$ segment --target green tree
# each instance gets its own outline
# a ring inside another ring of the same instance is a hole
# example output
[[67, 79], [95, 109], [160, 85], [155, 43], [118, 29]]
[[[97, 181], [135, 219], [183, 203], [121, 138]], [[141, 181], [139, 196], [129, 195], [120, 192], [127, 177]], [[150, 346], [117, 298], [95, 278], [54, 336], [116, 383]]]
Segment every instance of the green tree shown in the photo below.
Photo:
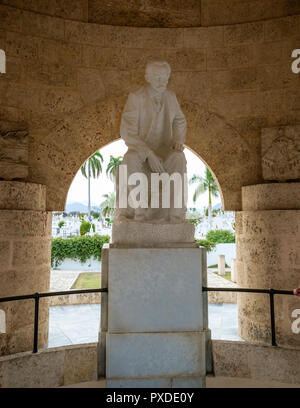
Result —
[[91, 214], [94, 219], [99, 219], [100, 215], [100, 212], [96, 211], [91, 211]]
[[211, 229], [212, 221], [212, 197], [218, 197], [219, 193], [218, 187], [216, 182], [212, 174], [208, 168], [206, 168], [204, 177], [197, 175], [193, 175], [189, 182], [190, 185], [196, 184], [196, 188], [193, 197], [193, 202], [195, 203], [201, 194], [208, 192], [208, 208], [209, 224]]
[[122, 162], [123, 158], [123, 156], [116, 157], [116, 158], [111, 155], [110, 158], [110, 160], [107, 166], [106, 170], [106, 174], [109, 179], [114, 182], [115, 182], [116, 177], [116, 173], [118, 165]]
[[104, 217], [109, 217], [112, 215], [113, 215], [115, 203], [115, 192], [111, 192], [111, 193], [103, 195], [104, 199], [105, 199], [100, 205], [100, 206], [102, 209], [102, 213]]
[[91, 212], [91, 208], [90, 187], [90, 178], [93, 177], [94, 179], [99, 177], [102, 171], [102, 169], [103, 157], [100, 152], [97, 152], [89, 158], [83, 165], [81, 168], [82, 175], [86, 178], [88, 179], [88, 215], [90, 218]]
[[208, 241], [216, 244], [221, 243], [235, 243], [235, 235], [232, 231], [228, 230], [212, 230], [207, 233], [206, 238]]
[[60, 229], [65, 225], [65, 221], [59, 221], [58, 226]]

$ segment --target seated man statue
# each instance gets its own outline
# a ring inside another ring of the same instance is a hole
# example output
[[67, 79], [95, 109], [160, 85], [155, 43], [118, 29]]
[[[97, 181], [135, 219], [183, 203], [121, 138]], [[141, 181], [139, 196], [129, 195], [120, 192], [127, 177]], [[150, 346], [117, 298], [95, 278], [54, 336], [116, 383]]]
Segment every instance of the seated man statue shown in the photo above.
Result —
[[[186, 192], [186, 160], [183, 150], [186, 134], [186, 120], [181, 110], [175, 94], [166, 88], [171, 72], [170, 64], [163, 61], [154, 61], [147, 64], [145, 78], [147, 83], [134, 92], [129, 94], [122, 116], [121, 122], [120, 133], [128, 148], [121, 165], [127, 166], [128, 177], [134, 173], [144, 173], [148, 178], [154, 173], [166, 173], [170, 176], [174, 174], [180, 174], [182, 182], [182, 192]], [[170, 208], [163, 208], [155, 209], [151, 208], [149, 198], [149, 208], [133, 208], [129, 206], [120, 209], [119, 202], [120, 181], [117, 172], [117, 191], [115, 215], [116, 220], [128, 220], [156, 222], [184, 222], [186, 210], [186, 200], [182, 197], [181, 209], [174, 205], [174, 196], [172, 200], [172, 193], [174, 186], [171, 181], [171, 193]], [[128, 195], [132, 187], [126, 186]]]

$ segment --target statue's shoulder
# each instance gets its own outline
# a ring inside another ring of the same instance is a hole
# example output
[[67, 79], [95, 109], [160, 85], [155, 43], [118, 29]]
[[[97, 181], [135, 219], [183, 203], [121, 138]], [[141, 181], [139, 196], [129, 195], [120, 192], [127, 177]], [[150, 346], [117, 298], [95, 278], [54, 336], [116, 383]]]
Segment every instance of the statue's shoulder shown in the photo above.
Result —
[[128, 94], [134, 97], [138, 97], [137, 98], [144, 96], [146, 92], [146, 86], [144, 85], [135, 90], [129, 93], [131, 94]]

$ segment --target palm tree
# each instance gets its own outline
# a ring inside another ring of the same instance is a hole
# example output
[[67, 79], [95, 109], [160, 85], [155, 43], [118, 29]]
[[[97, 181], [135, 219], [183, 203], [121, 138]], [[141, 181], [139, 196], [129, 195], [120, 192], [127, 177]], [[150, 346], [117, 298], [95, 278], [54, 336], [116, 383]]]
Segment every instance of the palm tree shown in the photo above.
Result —
[[117, 167], [122, 162], [123, 158], [123, 156], [116, 157], [116, 158], [111, 155], [110, 158], [110, 160], [107, 166], [106, 170], [106, 174], [110, 180], [114, 182], [115, 183]]
[[93, 177], [94, 179], [99, 177], [102, 171], [102, 168], [103, 158], [100, 152], [97, 152], [89, 158], [83, 165], [81, 168], [81, 172], [84, 177], [88, 179], [88, 216], [90, 219], [91, 213], [91, 208], [90, 187], [90, 178]]
[[204, 177], [197, 175], [193, 175], [189, 182], [190, 185], [197, 184], [193, 197], [194, 204], [202, 193], [208, 192], [208, 210], [209, 222], [210, 230], [212, 227], [212, 197], [217, 197], [219, 194], [218, 186], [212, 174], [208, 168], [206, 168]]
[[104, 217], [109, 217], [113, 214], [114, 210], [115, 202], [115, 192], [110, 192], [112, 193], [105, 194], [102, 196], [106, 199], [100, 204], [100, 208], [102, 208], [102, 213]]

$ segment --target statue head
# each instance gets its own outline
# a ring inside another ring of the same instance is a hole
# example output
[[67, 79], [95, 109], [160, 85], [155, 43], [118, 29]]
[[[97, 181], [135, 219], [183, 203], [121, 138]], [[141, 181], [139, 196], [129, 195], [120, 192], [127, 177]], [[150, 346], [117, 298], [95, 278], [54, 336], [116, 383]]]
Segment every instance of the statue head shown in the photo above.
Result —
[[146, 80], [155, 91], [159, 93], [163, 93], [166, 90], [171, 71], [170, 65], [165, 61], [152, 61], [147, 63], [145, 77]]

